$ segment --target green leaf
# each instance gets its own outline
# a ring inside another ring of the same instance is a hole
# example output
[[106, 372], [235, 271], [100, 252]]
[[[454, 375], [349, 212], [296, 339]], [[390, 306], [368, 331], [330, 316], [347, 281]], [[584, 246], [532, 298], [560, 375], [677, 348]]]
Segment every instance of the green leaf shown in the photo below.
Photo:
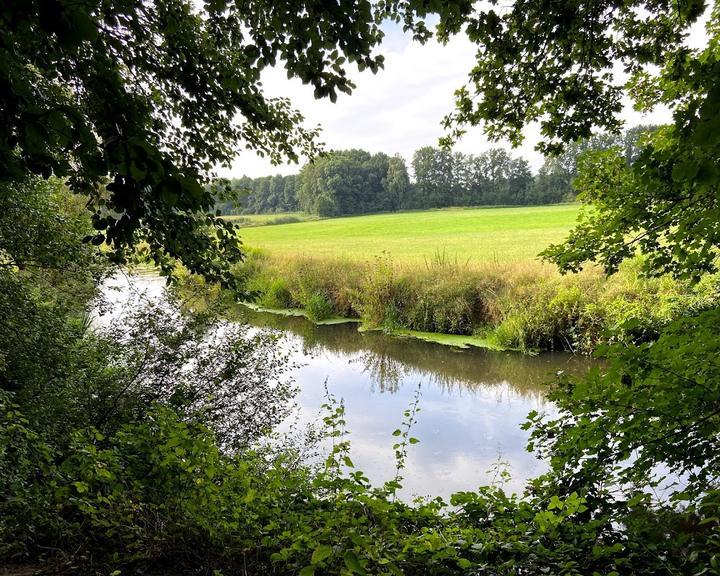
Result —
[[84, 482], [80, 481], [75, 481], [73, 485], [78, 493], [81, 494], [87, 493], [88, 489], [88, 484]]
[[27, 150], [32, 153], [43, 153], [46, 149], [46, 144], [48, 136], [44, 126], [35, 122], [29, 121], [24, 124], [24, 145]]
[[344, 556], [344, 562], [346, 567], [352, 572], [359, 574], [364, 574], [366, 573], [364, 569], [360, 563], [359, 559], [356, 554], [352, 551], [347, 551]]
[[672, 173], [672, 178], [675, 182], [679, 182], [681, 183], [693, 179], [698, 172], [699, 167], [696, 161], [689, 159], [676, 164], [673, 168]]
[[303, 568], [299, 571], [299, 576], [314, 576], [314, 575], [316, 568], [315, 566], [310, 565]]
[[314, 551], [312, 555], [311, 560], [312, 564], [316, 564], [324, 560], [332, 555], [333, 550], [331, 546], [327, 545], [319, 545]]

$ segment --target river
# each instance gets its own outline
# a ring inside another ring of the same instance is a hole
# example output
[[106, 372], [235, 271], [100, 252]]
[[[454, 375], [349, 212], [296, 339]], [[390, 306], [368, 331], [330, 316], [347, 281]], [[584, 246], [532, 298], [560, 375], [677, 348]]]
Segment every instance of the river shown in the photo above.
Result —
[[[238, 306], [228, 314], [231, 318], [247, 322], [259, 330], [282, 331], [279, 343], [297, 366], [291, 373], [299, 388], [297, 400], [300, 422], [318, 422], [326, 385], [333, 395], [344, 400], [352, 460], [376, 485], [393, 478], [395, 473], [392, 431], [398, 428], [418, 389], [420, 394], [418, 421], [410, 434], [421, 441], [409, 447], [402, 492], [403, 497], [438, 495], [445, 497], [456, 491], [475, 489], [496, 479], [495, 469], [500, 461], [511, 475], [505, 489], [521, 492], [527, 479], [542, 473], [545, 465], [525, 449], [528, 433], [519, 428], [530, 410], [553, 413], [553, 405], [544, 398], [544, 384], [558, 371], [579, 372], [590, 366], [590, 359], [561, 353], [529, 356], [514, 352], [497, 352], [474, 348], [460, 349], [414, 339], [393, 337], [379, 332], [360, 332], [354, 324], [318, 326], [300, 317], [285, 317], [257, 312]], [[123, 302], [130, 291], [137, 291], [149, 298], [161, 297], [164, 281], [154, 276], [118, 276], [105, 286], [106, 297], [116, 304]]]

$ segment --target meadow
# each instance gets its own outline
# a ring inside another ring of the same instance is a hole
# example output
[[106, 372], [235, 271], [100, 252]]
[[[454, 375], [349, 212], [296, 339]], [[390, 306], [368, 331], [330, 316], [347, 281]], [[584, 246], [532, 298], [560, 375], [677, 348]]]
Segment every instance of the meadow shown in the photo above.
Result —
[[[534, 260], [539, 252], [550, 244], [562, 241], [574, 223], [580, 210], [580, 204], [549, 205], [551, 206], [448, 209], [378, 214], [308, 221], [271, 226], [241, 226], [240, 235], [247, 246], [259, 249], [273, 256], [294, 256], [320, 258], [339, 258], [361, 261], [386, 252], [398, 263], [423, 263], [440, 257], [465, 264], [506, 263]], [[282, 215], [252, 216], [254, 222], [263, 223]]]
[[626, 263], [618, 274], [608, 278], [594, 265], [579, 274], [560, 275], [552, 265], [541, 261], [537, 255], [551, 243], [561, 243], [581, 212], [579, 203], [547, 206], [449, 209], [357, 216], [266, 226], [239, 227], [249, 257], [233, 271], [257, 297], [255, 305], [287, 314], [301, 314], [318, 323], [345, 318], [359, 319], [364, 327], [430, 339], [453, 345], [477, 345], [503, 349], [592, 351], [600, 342], [622, 339], [635, 341], [654, 338], [667, 323], [690, 310], [708, 307], [716, 299], [715, 278], [695, 287], [666, 277], [644, 278], [640, 259]]

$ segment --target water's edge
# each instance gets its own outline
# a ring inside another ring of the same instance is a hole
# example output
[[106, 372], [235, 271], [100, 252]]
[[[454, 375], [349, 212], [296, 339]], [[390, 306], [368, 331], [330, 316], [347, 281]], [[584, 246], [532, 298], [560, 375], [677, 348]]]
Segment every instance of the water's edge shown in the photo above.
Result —
[[483, 338], [476, 336], [420, 331], [405, 329], [370, 328], [362, 325], [362, 321], [358, 318], [342, 317], [332, 317], [322, 320], [315, 320], [311, 318], [307, 311], [301, 308], [286, 308], [280, 309], [268, 308], [249, 302], [240, 302], [239, 304], [256, 312], [271, 314], [288, 317], [301, 317], [317, 326], [343, 324], [359, 324], [358, 331], [363, 332], [379, 331], [390, 337], [403, 338], [412, 338], [441, 345], [465, 349], [473, 347], [502, 352], [519, 352], [519, 349], [501, 347]]
[[[289, 310], [282, 314], [228, 301], [222, 313], [225, 320], [249, 326], [249, 336], [269, 330], [280, 335], [276, 344], [278, 352], [286, 357], [287, 376], [297, 385], [298, 393], [293, 400], [297, 408], [296, 431], [318, 423], [322, 417], [321, 406], [327, 402], [327, 391], [344, 404], [353, 461], [377, 486], [396, 475], [393, 445], [397, 439], [392, 435], [418, 392], [421, 410], [412, 434], [421, 440], [408, 454], [401, 497], [436, 495], [445, 496], [491, 483], [498, 466], [512, 473], [505, 489], [522, 492], [528, 479], [542, 473], [548, 465], [526, 449], [529, 433], [521, 428], [530, 410], [552, 415], [556, 407], [545, 397], [546, 385], [560, 371], [573, 374], [586, 369], [593, 360], [564, 353], [522, 354], [475, 346], [459, 337], [437, 341], [437, 334], [389, 334], [380, 330], [363, 330], [356, 321], [311, 322], [299, 311]], [[108, 282], [104, 291], [108, 301], [122, 309], [134, 294], [147, 302], [162, 300], [165, 282], [155, 275], [120, 275]]]

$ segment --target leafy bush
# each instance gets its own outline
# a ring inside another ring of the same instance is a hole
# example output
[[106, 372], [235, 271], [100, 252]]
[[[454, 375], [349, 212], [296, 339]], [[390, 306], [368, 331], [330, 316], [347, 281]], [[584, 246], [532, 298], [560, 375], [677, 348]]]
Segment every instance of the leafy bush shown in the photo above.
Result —
[[[453, 495], [449, 505], [438, 499], [407, 504], [394, 497], [403, 480], [401, 474], [378, 489], [370, 486], [364, 474], [353, 467], [342, 405], [329, 403], [324, 420], [327, 434], [336, 442], [320, 470], [298, 465], [291, 453], [245, 450], [230, 456], [219, 450], [209, 429], [184, 420], [169, 408], [157, 405], [141, 420], [128, 421], [109, 437], [89, 428], [76, 431], [67, 450], [39, 468], [25, 466], [14, 473], [33, 493], [18, 491], [16, 501], [0, 501], [3, 555], [53, 561], [60, 568], [73, 567], [74, 573], [189, 573], [404, 574], [626, 574], [694, 573], [711, 563], [715, 551], [703, 531], [674, 532], [676, 526], [708, 519], [708, 530], [717, 530], [718, 493], [706, 494], [697, 505], [682, 512], [650, 506], [646, 497], [613, 514], [597, 507], [591, 496], [572, 491], [557, 495], [539, 480], [534, 483], [534, 494], [520, 499], [492, 486]], [[19, 413], [0, 421], [0, 436], [18, 435], [35, 450], [43, 448], [37, 437], [18, 432]], [[405, 425], [396, 431], [399, 473], [407, 446], [416, 441], [408, 434], [414, 411], [408, 411]], [[0, 408], [7, 413], [7, 397]], [[25, 530], [15, 531], [22, 521]]]
[[314, 292], [306, 293], [304, 301], [304, 306], [309, 318], [314, 321], [320, 321], [329, 318], [333, 315], [333, 306], [329, 298], [322, 292], [315, 291]]
[[287, 281], [282, 278], [275, 278], [270, 281], [263, 290], [259, 302], [263, 307], [274, 309], [281, 309], [293, 307], [295, 303], [293, 298], [287, 285]]
[[[672, 490], [683, 495], [679, 498], [696, 497], [709, 489], [713, 489], [720, 474], [720, 408], [720, 339], [717, 331], [720, 324], [720, 309], [716, 308], [672, 322], [655, 341], [638, 344], [622, 343], [602, 346], [597, 352], [608, 362], [604, 368], [592, 370], [585, 377], [561, 380], [550, 395], [561, 411], [559, 417], [550, 419], [534, 414], [532, 420], [536, 425], [533, 447], [540, 448], [542, 454], [552, 456], [557, 475], [576, 485], [594, 483], [632, 490], [652, 480], [663, 466], [665, 474], [674, 473], [679, 477]], [[604, 442], [596, 441], [600, 437], [611, 439]]]
[[55, 450], [33, 429], [29, 420], [23, 415], [11, 394], [0, 391], [0, 495], [0, 559], [24, 555], [30, 553], [28, 548], [36, 531], [37, 516], [43, 517], [42, 522], [51, 522], [54, 517], [54, 511], [51, 506], [47, 487], [38, 484], [55, 456]]
[[302, 220], [296, 216], [288, 215], [280, 216], [270, 219], [266, 221], [265, 225], [274, 225], [287, 224], [301, 222]]

